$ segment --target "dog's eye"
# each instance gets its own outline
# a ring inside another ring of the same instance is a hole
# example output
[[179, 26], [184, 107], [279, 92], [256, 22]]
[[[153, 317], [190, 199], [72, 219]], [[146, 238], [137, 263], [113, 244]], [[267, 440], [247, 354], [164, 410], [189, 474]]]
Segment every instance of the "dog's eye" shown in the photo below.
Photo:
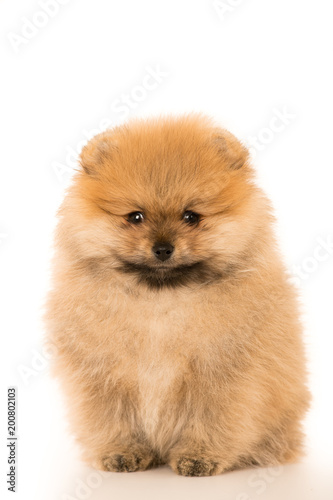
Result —
[[136, 211], [138, 212], [133, 212], [129, 214], [128, 215], [127, 219], [130, 223], [135, 224], [139, 224], [143, 222], [144, 218], [144, 216], [142, 212]]
[[200, 215], [194, 212], [190, 211], [185, 211], [184, 216], [183, 214], [183, 219], [187, 224], [192, 225], [198, 224], [198, 223], [200, 220]]

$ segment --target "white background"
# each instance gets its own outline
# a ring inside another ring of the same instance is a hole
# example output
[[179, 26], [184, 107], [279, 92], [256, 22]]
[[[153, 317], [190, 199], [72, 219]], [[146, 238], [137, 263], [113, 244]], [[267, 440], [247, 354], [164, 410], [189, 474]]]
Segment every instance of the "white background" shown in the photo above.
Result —
[[[291, 0], [225, 0], [217, 10], [212, 0], [103, 0], [55, 0], [49, 2], [49, 14], [41, 6], [44, 0], [2, 0], [0, 4], [1, 54], [1, 173], [0, 196], [1, 320], [1, 435], [0, 445], [2, 498], [53, 500], [132, 498], [159, 499], [201, 498], [244, 500], [302, 499], [331, 500], [333, 496], [332, 325], [333, 260], [332, 189], [332, 7], [330, 1]], [[168, 468], [130, 474], [99, 474], [82, 464], [67, 432], [63, 404], [55, 383], [49, 379], [47, 355], [42, 349], [43, 326], [39, 317], [48, 283], [48, 269], [56, 211], [75, 165], [75, 154], [87, 134], [100, 131], [103, 125], [120, 123], [130, 117], [202, 110], [247, 143], [258, 143], [252, 150], [259, 181], [273, 201], [278, 220], [277, 231], [286, 262], [301, 291], [313, 403], [306, 422], [308, 453], [302, 463], [277, 469], [247, 470], [209, 478], [179, 478]], [[6, 492], [7, 455], [6, 444], [6, 386], [18, 387], [18, 490], [16, 494]], [[287, 114], [283, 121], [273, 119], [279, 113]], [[164, 74], [157, 77], [148, 77], [154, 70]]]

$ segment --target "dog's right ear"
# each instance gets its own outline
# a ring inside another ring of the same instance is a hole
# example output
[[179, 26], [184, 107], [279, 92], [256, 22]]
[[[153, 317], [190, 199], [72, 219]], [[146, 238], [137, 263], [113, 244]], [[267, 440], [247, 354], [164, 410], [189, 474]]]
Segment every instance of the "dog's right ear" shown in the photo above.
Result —
[[105, 131], [92, 138], [83, 148], [80, 155], [79, 161], [82, 168], [85, 173], [91, 176], [97, 176], [100, 170], [106, 163], [108, 161], [112, 160], [112, 157], [117, 149], [111, 131]]

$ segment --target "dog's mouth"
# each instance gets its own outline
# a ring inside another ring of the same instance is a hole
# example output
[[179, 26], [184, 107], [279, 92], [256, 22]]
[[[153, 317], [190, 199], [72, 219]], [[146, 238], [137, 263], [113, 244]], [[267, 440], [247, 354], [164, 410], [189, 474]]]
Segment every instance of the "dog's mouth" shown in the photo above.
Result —
[[187, 285], [193, 283], [201, 284], [213, 281], [222, 277], [222, 273], [211, 268], [207, 262], [203, 260], [189, 264], [184, 264], [173, 266], [162, 264], [154, 267], [141, 263], [135, 263], [121, 259], [118, 270], [124, 273], [135, 275], [140, 283], [145, 283], [150, 288], [154, 289], [171, 288]]

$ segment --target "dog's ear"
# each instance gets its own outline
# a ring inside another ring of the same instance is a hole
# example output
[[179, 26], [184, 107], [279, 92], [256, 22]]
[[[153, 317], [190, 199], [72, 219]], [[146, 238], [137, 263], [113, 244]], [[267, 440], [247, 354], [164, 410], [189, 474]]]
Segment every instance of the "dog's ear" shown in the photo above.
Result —
[[105, 164], [111, 160], [117, 149], [113, 136], [112, 131], [105, 131], [92, 138], [83, 148], [80, 155], [80, 165], [85, 173], [91, 176], [97, 176], [99, 171], [103, 168]]
[[220, 130], [216, 131], [213, 136], [213, 141], [221, 157], [229, 168], [231, 170], [239, 170], [247, 164], [249, 157], [249, 153], [246, 147], [239, 141], [231, 133], [226, 130]]

